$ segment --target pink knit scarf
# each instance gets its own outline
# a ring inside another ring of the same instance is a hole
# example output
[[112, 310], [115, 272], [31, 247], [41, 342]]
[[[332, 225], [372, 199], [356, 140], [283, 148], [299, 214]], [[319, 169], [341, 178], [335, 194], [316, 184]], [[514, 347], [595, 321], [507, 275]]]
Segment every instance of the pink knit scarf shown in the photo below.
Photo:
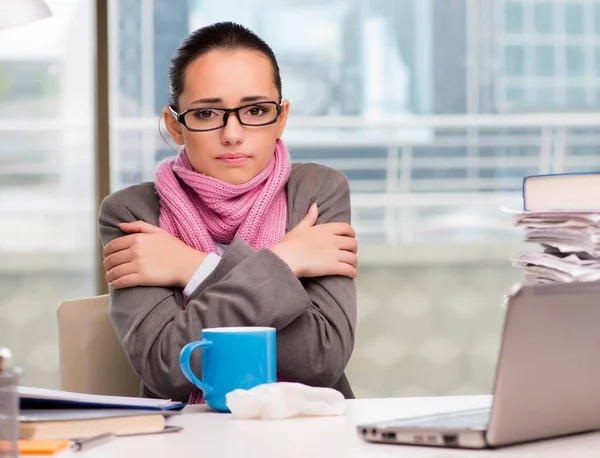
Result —
[[[276, 143], [273, 158], [264, 170], [247, 183], [237, 185], [228, 183], [194, 171], [184, 147], [176, 157], [167, 159], [158, 165], [155, 181], [161, 204], [159, 226], [188, 245], [204, 253], [217, 252], [215, 242], [230, 243], [235, 238], [239, 238], [257, 250], [269, 247], [280, 241], [285, 236], [287, 220], [287, 202], [285, 188], [291, 169], [290, 158], [283, 142], [279, 138]], [[195, 390], [190, 397], [189, 403], [202, 403], [203, 399], [201, 391]]]
[[248, 182], [240, 185], [231, 184], [194, 171], [185, 150], [181, 150], [177, 157], [168, 159], [159, 164], [156, 175], [156, 186], [161, 202], [161, 210], [159, 220], [160, 227], [192, 247], [205, 253], [216, 252], [215, 242], [229, 243], [235, 238], [240, 238], [256, 249], [269, 247], [278, 242], [285, 235], [287, 219], [287, 205], [285, 187], [291, 171], [289, 156], [286, 148], [282, 140], [277, 140], [273, 159], [258, 175]]

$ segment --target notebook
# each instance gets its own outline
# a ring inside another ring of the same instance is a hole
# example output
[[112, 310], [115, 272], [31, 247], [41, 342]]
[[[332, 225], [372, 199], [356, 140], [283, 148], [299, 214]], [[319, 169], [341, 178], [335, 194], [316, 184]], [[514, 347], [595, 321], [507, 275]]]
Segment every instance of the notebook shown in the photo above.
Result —
[[69, 439], [88, 437], [110, 432], [119, 436], [158, 433], [164, 432], [167, 426], [165, 417], [180, 414], [176, 411], [167, 411], [159, 412], [146, 409], [142, 410], [128, 408], [124, 409], [96, 409], [74, 408], [76, 409], [25, 409], [20, 411], [19, 420], [19, 439], [46, 440]]
[[596, 172], [568, 173], [525, 176], [523, 180], [522, 190], [523, 194], [523, 209], [527, 211], [554, 210], [600, 210], [600, 171]]
[[116, 396], [94, 395], [56, 390], [19, 386], [17, 389], [20, 400], [20, 406], [22, 409], [43, 408], [74, 408], [78, 407], [95, 408], [115, 408], [124, 409], [128, 408], [140, 410], [178, 410], [183, 408], [187, 404], [179, 402], [174, 402], [168, 399], [161, 399], [129, 397]]

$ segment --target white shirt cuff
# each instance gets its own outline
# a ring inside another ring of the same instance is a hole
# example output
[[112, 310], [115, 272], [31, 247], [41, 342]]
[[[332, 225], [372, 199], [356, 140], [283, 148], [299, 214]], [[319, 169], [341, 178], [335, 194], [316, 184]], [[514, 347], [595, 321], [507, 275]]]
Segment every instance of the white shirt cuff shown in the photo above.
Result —
[[196, 289], [212, 272], [217, 266], [221, 259], [217, 254], [210, 252], [204, 260], [200, 265], [184, 289], [183, 294], [188, 298]]

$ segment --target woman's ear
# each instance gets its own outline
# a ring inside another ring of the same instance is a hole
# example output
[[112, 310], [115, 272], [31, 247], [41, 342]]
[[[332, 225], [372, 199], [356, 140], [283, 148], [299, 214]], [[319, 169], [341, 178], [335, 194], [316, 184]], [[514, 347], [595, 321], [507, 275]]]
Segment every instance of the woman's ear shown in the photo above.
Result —
[[290, 107], [289, 101], [287, 99], [282, 101], [281, 106], [281, 113], [278, 120], [278, 131], [277, 138], [281, 138], [283, 134], [287, 121], [289, 113]]
[[173, 115], [169, 106], [166, 106], [163, 110], [162, 114], [165, 125], [168, 131], [170, 136], [175, 143], [179, 145], [183, 145], [184, 141], [182, 133], [182, 125], [177, 121]]

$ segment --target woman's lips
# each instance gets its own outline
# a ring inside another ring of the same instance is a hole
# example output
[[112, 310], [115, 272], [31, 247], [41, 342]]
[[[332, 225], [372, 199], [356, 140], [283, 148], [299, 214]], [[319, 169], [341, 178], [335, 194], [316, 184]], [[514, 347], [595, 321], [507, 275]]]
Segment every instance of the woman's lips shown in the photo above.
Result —
[[218, 157], [218, 160], [228, 164], [238, 165], [243, 163], [247, 161], [250, 157], [248, 155], [240, 153], [227, 153], [229, 154], [225, 154]]

